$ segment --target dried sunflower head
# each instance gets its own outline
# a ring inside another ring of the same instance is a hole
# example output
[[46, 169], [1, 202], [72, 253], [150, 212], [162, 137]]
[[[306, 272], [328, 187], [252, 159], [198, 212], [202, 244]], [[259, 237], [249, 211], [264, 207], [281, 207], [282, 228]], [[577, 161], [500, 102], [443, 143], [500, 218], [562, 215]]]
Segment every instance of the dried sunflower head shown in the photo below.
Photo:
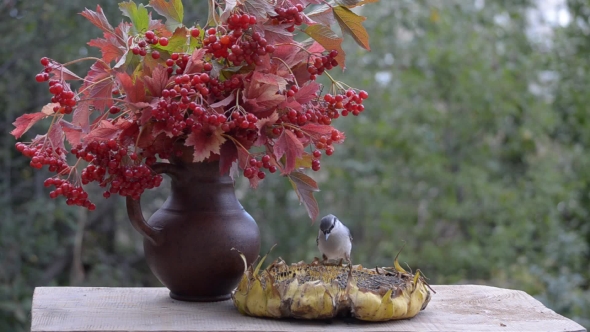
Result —
[[415, 275], [406, 271], [398, 264], [396, 256], [393, 267], [366, 269], [361, 266], [323, 265], [317, 259], [309, 264], [302, 262], [289, 265], [280, 258], [261, 271], [266, 256], [255, 266], [246, 267], [242, 280], [232, 295], [233, 303], [242, 314], [261, 317], [284, 318], [289, 317], [305, 319], [325, 319], [349, 314], [358, 319], [368, 321], [383, 321], [413, 317], [426, 307], [431, 297], [430, 289], [418, 270]]

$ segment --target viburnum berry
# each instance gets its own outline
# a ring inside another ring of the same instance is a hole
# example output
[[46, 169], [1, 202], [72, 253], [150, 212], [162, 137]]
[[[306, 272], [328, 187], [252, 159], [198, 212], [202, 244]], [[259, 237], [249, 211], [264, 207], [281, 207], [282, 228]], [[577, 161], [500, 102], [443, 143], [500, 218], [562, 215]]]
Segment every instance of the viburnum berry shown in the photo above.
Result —
[[162, 46], [167, 46], [169, 42], [168, 38], [164, 37], [160, 37], [159, 40], [159, 44]]

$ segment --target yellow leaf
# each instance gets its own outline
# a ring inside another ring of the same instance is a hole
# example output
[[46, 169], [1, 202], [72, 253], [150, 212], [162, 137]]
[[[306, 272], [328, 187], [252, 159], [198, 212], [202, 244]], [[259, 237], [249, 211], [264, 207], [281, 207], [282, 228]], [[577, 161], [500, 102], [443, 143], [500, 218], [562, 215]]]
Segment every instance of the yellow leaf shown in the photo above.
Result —
[[440, 20], [440, 15], [438, 10], [433, 8], [432, 8], [430, 12], [430, 20], [431, 22], [436, 23]]
[[349, 9], [345, 7], [341, 6], [337, 6], [333, 8], [334, 15], [340, 26], [343, 32], [351, 35], [358, 45], [366, 49], [366, 50], [370, 50], [369, 41], [369, 37], [368, 33], [364, 27], [362, 26], [362, 22], [366, 20], [366, 17], [360, 16], [356, 14]]
[[338, 55], [336, 59], [339, 65], [344, 69], [345, 63], [345, 53], [342, 47], [342, 41], [344, 40], [328, 27], [324, 25], [320, 24], [309, 26], [303, 31], [316, 41], [328, 51], [333, 50], [338, 51]]

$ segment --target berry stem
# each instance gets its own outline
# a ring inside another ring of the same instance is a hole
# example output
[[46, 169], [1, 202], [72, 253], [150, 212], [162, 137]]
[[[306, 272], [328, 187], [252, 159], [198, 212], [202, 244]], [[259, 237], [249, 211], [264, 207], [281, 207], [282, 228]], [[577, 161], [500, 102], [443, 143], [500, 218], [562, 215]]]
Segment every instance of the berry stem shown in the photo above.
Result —
[[[294, 78], [296, 77], [288, 65], [285, 61], [277, 57], [273, 57], [270, 59], [276, 59], [283, 63], [287, 69], [291, 74]], [[299, 88], [298, 82], [295, 78], [294, 81], [295, 85]]]

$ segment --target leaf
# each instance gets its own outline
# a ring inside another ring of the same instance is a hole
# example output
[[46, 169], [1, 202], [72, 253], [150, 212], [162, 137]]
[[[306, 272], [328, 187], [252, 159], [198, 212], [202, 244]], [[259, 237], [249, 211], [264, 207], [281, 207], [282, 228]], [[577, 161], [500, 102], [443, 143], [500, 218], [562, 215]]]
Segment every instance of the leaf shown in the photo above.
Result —
[[47, 133], [47, 137], [51, 145], [54, 149], [60, 148], [61, 150], [65, 150], [64, 141], [64, 133], [61, 126], [57, 123], [54, 123], [51, 127]]
[[136, 32], [144, 32], [148, 30], [150, 19], [148, 12], [144, 5], [140, 3], [139, 7], [131, 0], [131, 1], [119, 3], [119, 7], [123, 14], [125, 16], [131, 19], [131, 21]]
[[48, 67], [52, 69], [51, 74], [55, 75], [57, 80], [82, 80], [82, 78], [60, 64], [55, 63], [51, 61]]
[[223, 137], [221, 128], [217, 128], [210, 126], [208, 126], [197, 132], [194, 131], [189, 134], [185, 142], [185, 146], [193, 147], [193, 162], [202, 162], [212, 154], [219, 154], [221, 146], [225, 141], [225, 138]]
[[110, 72], [111, 68], [101, 61], [96, 61], [91, 67], [82, 87], [82, 91], [91, 99], [93, 99], [93, 104], [95, 108], [101, 111], [112, 106], [113, 102], [112, 98], [113, 80]]
[[344, 33], [351, 35], [358, 45], [365, 49], [370, 51], [369, 41], [369, 37], [368, 33], [364, 27], [362, 26], [362, 22], [366, 20], [366, 17], [360, 16], [353, 12], [349, 9], [345, 7], [341, 6], [333, 7], [334, 15], [339, 25]]
[[225, 3], [225, 7], [221, 15], [221, 20], [225, 22], [229, 17], [231, 14], [231, 13], [237, 4], [237, 0], [226, 0]]
[[132, 78], [126, 73], [120, 72], [116, 74], [116, 78], [126, 95], [126, 100], [132, 103], [142, 102], [146, 100], [146, 93], [143, 81], [138, 79], [133, 82]]
[[118, 136], [120, 129], [114, 125], [109, 121], [105, 120], [101, 120], [98, 126], [89, 132], [82, 140], [83, 144], [86, 145], [93, 141], [107, 141], [115, 138]]
[[279, 92], [281, 92], [285, 90], [288, 82], [284, 78], [277, 75], [271, 74], [262, 73], [258, 71], [255, 71], [252, 76], [251, 79], [253, 83], [259, 83], [268, 84], [276, 86]]
[[97, 4], [96, 12], [88, 9], [87, 8], [82, 12], [80, 14], [102, 30], [106, 32], [113, 33], [114, 29], [113, 28], [108, 21], [101, 7]]
[[332, 126], [328, 125], [322, 125], [310, 123], [309, 123], [299, 128], [303, 131], [309, 135], [315, 138], [319, 138], [320, 136], [331, 135], [331, 134], [334, 129]]
[[181, 0], [150, 0], [149, 4], [156, 12], [166, 18], [166, 25], [170, 31], [172, 31], [182, 26], [183, 17], [184, 13], [183, 5]]
[[138, 125], [135, 121], [123, 121], [118, 123], [120, 123], [119, 128], [121, 131], [118, 136], [118, 140], [122, 146], [127, 146], [131, 145], [135, 143], [140, 132], [140, 129]]
[[362, 0], [355, 5], [358, 6], [364, 5], [370, 3], [376, 3], [380, 1], [378, 0]]
[[255, 84], [252, 82], [246, 85], [244, 92], [244, 97], [245, 101], [253, 107], [253, 112], [261, 112], [269, 109], [280, 104], [285, 100], [285, 96], [277, 93], [278, 91], [278, 87], [274, 85], [270, 84]]
[[102, 54], [103, 59], [106, 63], [116, 60], [121, 57], [125, 54], [125, 50], [119, 47], [117, 38], [106, 39], [102, 38], [96, 38], [87, 43], [90, 46], [99, 48]]
[[299, 158], [297, 158], [295, 168], [311, 168], [312, 166], [312, 161], [313, 159], [310, 153], [305, 153]]
[[275, 143], [273, 150], [276, 159], [280, 159], [284, 154], [285, 158], [285, 166], [283, 170], [282, 169], [282, 174], [289, 174], [295, 169], [296, 159], [302, 155], [304, 151], [303, 145], [292, 131], [288, 130], [284, 130], [280, 137], [279, 137]]
[[238, 154], [236, 146], [234, 142], [230, 140], [225, 141], [220, 148], [220, 154], [219, 169], [220, 175], [224, 175], [229, 172], [231, 168], [233, 163], [237, 160]]
[[147, 89], [153, 97], [161, 97], [162, 92], [170, 81], [166, 68], [160, 65], [158, 65], [152, 72], [151, 77], [147, 76], [143, 77], [143, 80]]
[[307, 14], [308, 17], [316, 22], [324, 25], [330, 27], [336, 20], [331, 6], [325, 5], [323, 5], [318, 7], [311, 12]]
[[358, 3], [362, 1], [360, 0], [335, 0], [336, 3], [341, 6], [350, 7], [348, 8], [358, 6]]
[[187, 44], [188, 36], [188, 31], [186, 27], [180, 27], [175, 30], [173, 34], [169, 39], [168, 45], [164, 46], [158, 44], [151, 47], [155, 48], [166, 51], [170, 53], [180, 52], [184, 52], [185, 48]]
[[258, 137], [254, 144], [256, 146], [261, 146], [267, 143], [269, 139], [267, 135], [267, 130], [271, 130], [270, 128], [278, 121], [279, 117], [278, 112], [273, 112], [270, 116], [260, 119], [256, 122], [256, 126], [258, 129]]
[[215, 108], [222, 107], [226, 106], [230, 104], [236, 100], [236, 98], [234, 94], [234, 91], [232, 91], [232, 93], [224, 99], [217, 102], [209, 105], [211, 108]]
[[73, 125], [81, 128], [85, 132], [89, 132], [89, 126], [90, 106], [91, 100], [85, 100], [78, 103], [73, 111], [72, 120]]
[[15, 129], [10, 132], [16, 139], [20, 138], [23, 134], [27, 132], [35, 123], [44, 118], [50, 115], [54, 114], [53, 108], [60, 105], [57, 103], [50, 103], [45, 105], [40, 112], [22, 115], [16, 119], [13, 123]]
[[342, 44], [343, 38], [340, 37], [328, 27], [321, 24], [317, 24], [308, 27], [303, 31], [316, 41], [327, 50], [334, 50], [338, 51], [338, 55], [336, 59], [339, 65], [343, 68], [345, 67], [345, 53], [342, 48]]
[[64, 133], [66, 139], [71, 146], [76, 146], [81, 143], [81, 138], [83, 134], [83, 133], [82, 129], [62, 119], [59, 121], [59, 125], [61, 126]]
[[199, 48], [194, 50], [185, 68], [184, 74], [200, 73], [203, 71], [204, 63], [203, 58], [207, 51], [203, 48]]
[[322, 86], [314, 81], [310, 81], [309, 83], [303, 86], [296, 92], [294, 96], [293, 96], [296, 101], [301, 104], [306, 104], [311, 101], [317, 98], [316, 94], [320, 88]]
[[300, 203], [304, 205], [308, 213], [308, 215], [312, 221], [316, 220], [319, 214], [319, 207], [317, 202], [312, 193], [319, 191], [317, 184], [313, 179], [301, 172], [293, 172], [288, 176], [289, 180], [295, 191], [299, 199]]
[[257, 19], [265, 21], [270, 16], [276, 16], [277, 14], [275, 10], [273, 5], [267, 0], [245, 0], [243, 4], [246, 10], [246, 12], [257, 17]]

